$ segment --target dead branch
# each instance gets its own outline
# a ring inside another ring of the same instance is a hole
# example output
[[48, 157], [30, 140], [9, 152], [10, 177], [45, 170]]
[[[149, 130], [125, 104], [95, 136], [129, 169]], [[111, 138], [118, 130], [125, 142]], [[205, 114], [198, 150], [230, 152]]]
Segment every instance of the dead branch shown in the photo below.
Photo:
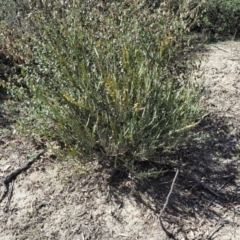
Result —
[[6, 204], [3, 210], [5, 211], [3, 212], [7, 212], [9, 209], [11, 199], [13, 190], [13, 185], [14, 181], [19, 174], [23, 171], [27, 170], [33, 163], [34, 162], [42, 155], [44, 151], [40, 151], [40, 152], [33, 156], [32, 159], [20, 167], [14, 170], [8, 174], [4, 177], [3, 178], [1, 182], [2, 182], [3, 188], [4, 188], [0, 197], [0, 204], [8, 193], [8, 199]]
[[161, 211], [160, 210], [160, 214], [158, 216], [159, 221], [160, 225], [161, 226], [163, 230], [169, 238], [173, 238], [174, 240], [174, 235], [167, 230], [164, 226], [162, 222], [162, 217], [163, 213], [165, 210], [168, 204], [170, 196], [171, 196], [175, 182], [177, 178], [179, 171], [179, 169], [177, 169], [175, 176], [172, 182], [170, 190], [166, 199], [166, 201]]
[[230, 53], [236, 56], [240, 57], [240, 54], [237, 54], [231, 51], [230, 51], [218, 46], [215, 46], [216, 48], [225, 52]]

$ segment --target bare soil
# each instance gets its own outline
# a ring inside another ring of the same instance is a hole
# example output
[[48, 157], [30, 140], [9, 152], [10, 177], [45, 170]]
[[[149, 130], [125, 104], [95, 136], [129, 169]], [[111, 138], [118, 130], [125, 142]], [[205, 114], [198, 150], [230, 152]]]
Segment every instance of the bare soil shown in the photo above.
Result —
[[[96, 239], [145, 239], [160, 240], [169, 239], [159, 224], [158, 215], [166, 200], [175, 173], [174, 169], [161, 177], [140, 182], [133, 181], [131, 177], [117, 172], [111, 178], [111, 172], [101, 166], [97, 161], [84, 168], [76, 161], [58, 161], [50, 150], [49, 150], [26, 171], [22, 173], [15, 179], [10, 211], [6, 212], [2, 211], [6, 203], [7, 198], [2, 201], [0, 207], [0, 239], [8, 240], [27, 239], [85, 240]], [[217, 239], [221, 240], [240, 239], [240, 176], [239, 167], [240, 141], [239, 137], [240, 129], [240, 42], [231, 41], [207, 45], [204, 53], [206, 56], [197, 75], [203, 75], [198, 79], [206, 86], [203, 100], [209, 113], [194, 130], [196, 137], [186, 146], [182, 146], [179, 150], [168, 157], [179, 160], [182, 166], [167, 207], [163, 214], [163, 223], [166, 229], [173, 234], [175, 239]], [[14, 126], [13, 117], [5, 107], [7, 95], [0, 91], [0, 170], [2, 177], [27, 162], [31, 155], [36, 153], [42, 146], [35, 143], [18, 133]]]

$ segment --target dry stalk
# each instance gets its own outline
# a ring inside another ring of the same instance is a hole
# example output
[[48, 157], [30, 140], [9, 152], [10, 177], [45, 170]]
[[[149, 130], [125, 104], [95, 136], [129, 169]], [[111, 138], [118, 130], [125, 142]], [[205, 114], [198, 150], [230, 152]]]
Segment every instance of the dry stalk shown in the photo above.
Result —
[[166, 201], [161, 211], [160, 210], [160, 214], [158, 216], [159, 221], [160, 225], [161, 226], [163, 230], [169, 238], [173, 238], [174, 240], [174, 235], [167, 230], [164, 226], [162, 222], [162, 218], [161, 220], [164, 211], [165, 211], [166, 208], [168, 204], [170, 196], [171, 196], [175, 182], [179, 173], [179, 169], [178, 168], [175, 174], [174, 178], [172, 182], [170, 190], [166, 199]]

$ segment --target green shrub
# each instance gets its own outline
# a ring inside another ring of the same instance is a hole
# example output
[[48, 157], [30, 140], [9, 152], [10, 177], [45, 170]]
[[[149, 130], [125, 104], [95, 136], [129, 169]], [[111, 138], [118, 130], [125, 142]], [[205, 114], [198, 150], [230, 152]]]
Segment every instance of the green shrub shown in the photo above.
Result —
[[220, 35], [220, 36], [239, 35], [240, 33], [240, 4], [239, 0], [232, 0], [228, 1], [220, 0], [207, 0], [202, 3], [199, 9], [199, 19], [198, 26], [201, 30], [211, 34], [216, 37]]
[[192, 59], [194, 47], [186, 33], [188, 32], [188, 22], [183, 21], [188, 13], [185, 1], [179, 1], [178, 10], [173, 14], [172, 10], [163, 4], [156, 9], [149, 10], [144, 1], [109, 1], [105, 4], [91, 1], [73, 1], [68, 1], [68, 5], [62, 6], [60, 1], [49, 2], [47, 7], [34, 12], [29, 17], [28, 24], [34, 27], [35, 34], [26, 32], [16, 43], [12, 53], [20, 53], [25, 60], [22, 70], [23, 82], [27, 85], [28, 89], [21, 88], [16, 91], [12, 87], [11, 92], [24, 99], [29, 96], [29, 110], [37, 123], [34, 128], [47, 139], [56, 139], [62, 143], [64, 154], [80, 156], [80, 161], [97, 153], [104, 156], [105, 161], [113, 160], [115, 167], [123, 167], [132, 168], [135, 162], [146, 160], [153, 161], [160, 161], [153, 157], [158, 149], [166, 150], [185, 140], [182, 129], [192, 125], [201, 113], [199, 94], [196, 90], [194, 83], [189, 80], [192, 70], [196, 68]]

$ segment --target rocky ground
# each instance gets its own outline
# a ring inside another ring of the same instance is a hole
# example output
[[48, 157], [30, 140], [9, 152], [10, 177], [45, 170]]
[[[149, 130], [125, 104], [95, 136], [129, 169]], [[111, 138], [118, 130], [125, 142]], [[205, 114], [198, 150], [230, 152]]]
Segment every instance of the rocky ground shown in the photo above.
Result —
[[[0, 225], [0, 239], [37, 239], [75, 240], [106, 239], [149, 239], [158, 240], [170, 239], [159, 224], [158, 216], [166, 200], [175, 172], [169, 173], [157, 179], [152, 179], [142, 182], [135, 182], [128, 176], [116, 174], [111, 179], [109, 170], [103, 169], [96, 161], [84, 168], [75, 161], [58, 161], [50, 150], [40, 156], [28, 170], [19, 174], [14, 183], [12, 196], [9, 211], [3, 212], [7, 197], [1, 202]], [[240, 122], [240, 42], [233, 41], [207, 45], [204, 52], [206, 56], [198, 73], [203, 76], [199, 79], [205, 86], [204, 102], [209, 113], [195, 128], [196, 137], [188, 146], [182, 147], [177, 155], [181, 159], [182, 165], [167, 207], [164, 212], [162, 218], [165, 228], [173, 234], [172, 239], [217, 239], [221, 240], [234, 239], [240, 239], [240, 172], [239, 166], [240, 142], [239, 138]], [[2, 91], [0, 106], [0, 170], [2, 177], [25, 163], [36, 153], [40, 150], [41, 146], [30, 141], [15, 130], [13, 119], [17, 116], [12, 116], [6, 107], [7, 97]]]

